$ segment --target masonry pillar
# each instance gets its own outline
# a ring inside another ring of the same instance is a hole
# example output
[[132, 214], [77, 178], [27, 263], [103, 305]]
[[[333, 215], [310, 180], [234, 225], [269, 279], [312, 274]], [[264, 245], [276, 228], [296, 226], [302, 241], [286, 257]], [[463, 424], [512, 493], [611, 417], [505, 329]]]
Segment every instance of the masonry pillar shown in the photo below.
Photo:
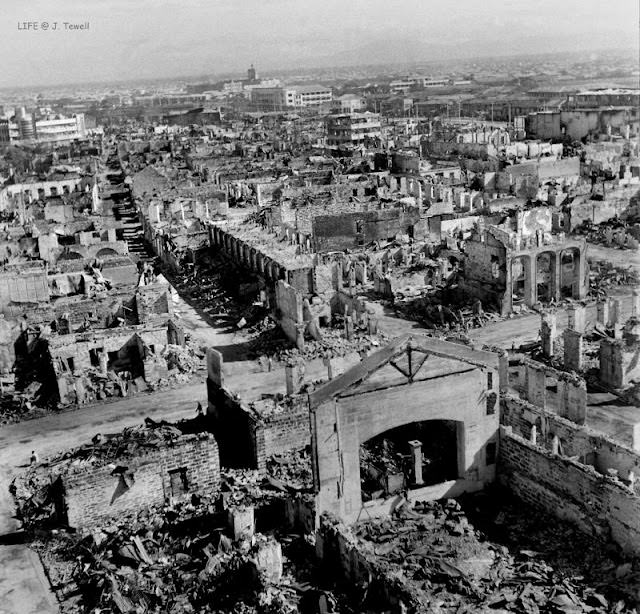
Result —
[[631, 317], [640, 318], [640, 289], [634, 288], [632, 291], [631, 313]]
[[285, 373], [286, 395], [293, 395], [297, 392], [296, 388], [297, 368], [293, 365], [285, 365]]
[[565, 368], [575, 371], [581, 371], [583, 368], [583, 334], [569, 328], [564, 331], [564, 364]]
[[535, 366], [527, 362], [526, 367], [527, 391], [527, 400], [534, 405], [545, 408], [545, 373], [543, 369], [535, 367]]
[[408, 442], [411, 450], [411, 462], [413, 482], [414, 485], [421, 485], [424, 483], [422, 473], [422, 442], [418, 440], [412, 440]]
[[609, 325], [609, 299], [605, 299], [598, 302], [597, 305], [597, 322], [602, 325], [606, 327]]
[[554, 298], [556, 302], [559, 302], [561, 298], [561, 252], [555, 252], [553, 260], [554, 267], [553, 271], [552, 286], [551, 294]]
[[567, 311], [568, 315], [568, 328], [579, 333], [584, 334], [586, 330], [586, 307], [579, 305], [570, 305]]
[[220, 352], [212, 348], [207, 348], [207, 363], [208, 379], [217, 386], [221, 388], [224, 387], [223, 364], [223, 357]]
[[533, 306], [537, 301], [537, 282], [536, 259], [534, 256], [530, 256], [526, 265], [525, 265], [529, 272], [525, 271], [525, 303], [529, 306]]
[[581, 378], [568, 377], [565, 381], [564, 400], [564, 416], [568, 419], [577, 424], [582, 425], [586, 424], [587, 391], [585, 381]]
[[542, 348], [543, 355], [547, 357], [552, 357], [554, 353], [554, 343], [557, 335], [556, 314], [549, 312], [544, 312], [541, 316], [541, 327], [540, 331]]
[[610, 304], [609, 325], [614, 326], [622, 321], [622, 315], [621, 302], [619, 298], [610, 299]]

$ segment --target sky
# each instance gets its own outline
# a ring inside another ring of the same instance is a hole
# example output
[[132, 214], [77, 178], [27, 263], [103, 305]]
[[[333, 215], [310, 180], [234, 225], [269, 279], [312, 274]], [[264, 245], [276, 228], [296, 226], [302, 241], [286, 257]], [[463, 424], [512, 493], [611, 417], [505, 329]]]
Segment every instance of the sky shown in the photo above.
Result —
[[[28, 0], [2, 0], [0, 7], [0, 52], [5, 59], [0, 76], [0, 87], [9, 87], [170, 77], [224, 73], [237, 70], [240, 76], [253, 61], [260, 72], [300, 67], [406, 62], [580, 50], [588, 54], [599, 49], [638, 47], [639, 0], [387, 0]], [[89, 30], [66, 30], [63, 22], [82, 24], [88, 22]], [[27, 29], [23, 22], [37, 22], [38, 30]], [[43, 31], [43, 21], [50, 27]]]

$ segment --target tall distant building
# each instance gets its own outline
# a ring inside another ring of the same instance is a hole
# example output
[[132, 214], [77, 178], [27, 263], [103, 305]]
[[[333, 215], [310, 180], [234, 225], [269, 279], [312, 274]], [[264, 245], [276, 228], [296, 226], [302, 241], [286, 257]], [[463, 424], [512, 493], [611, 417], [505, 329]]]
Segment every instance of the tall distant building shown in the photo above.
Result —
[[256, 68], [255, 70], [253, 63], [247, 71], [247, 80], [250, 82], [255, 82], [257, 79], [257, 75]]

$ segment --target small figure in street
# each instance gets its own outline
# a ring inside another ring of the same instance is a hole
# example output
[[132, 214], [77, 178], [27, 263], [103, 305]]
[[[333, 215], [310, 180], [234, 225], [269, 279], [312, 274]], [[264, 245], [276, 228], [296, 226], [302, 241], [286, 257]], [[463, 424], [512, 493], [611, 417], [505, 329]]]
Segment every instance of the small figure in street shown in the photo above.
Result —
[[31, 451], [30, 461], [30, 465], [34, 466], [32, 465], [38, 464], [39, 460], [39, 458], [36, 452], [35, 451]]
[[271, 356], [269, 356], [268, 361], [268, 372], [271, 372], [273, 368], [273, 361]]

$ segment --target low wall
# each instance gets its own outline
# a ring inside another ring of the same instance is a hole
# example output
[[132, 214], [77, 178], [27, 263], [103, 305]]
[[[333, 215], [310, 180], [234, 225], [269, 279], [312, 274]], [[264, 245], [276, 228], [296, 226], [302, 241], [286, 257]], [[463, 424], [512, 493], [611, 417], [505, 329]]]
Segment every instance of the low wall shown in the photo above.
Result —
[[640, 552], [640, 498], [619, 481], [599, 473], [592, 467], [573, 459], [553, 454], [547, 450], [530, 442], [515, 434], [510, 427], [501, 427], [498, 466], [498, 474], [501, 482], [523, 501], [536, 508], [540, 508], [575, 523], [583, 531], [606, 540], [610, 539], [620, 545], [625, 552], [636, 555]]
[[69, 526], [77, 528], [89, 528], [100, 524], [109, 519], [136, 512], [150, 505], [160, 504], [195, 493], [210, 493], [219, 485], [220, 469], [217, 442], [211, 434], [202, 433], [197, 435], [183, 435], [172, 443], [156, 448], [140, 448], [140, 453], [130, 457], [118, 458], [118, 465], [127, 468], [115, 474], [113, 466], [91, 466], [74, 469], [61, 477], [63, 488], [64, 505]]

